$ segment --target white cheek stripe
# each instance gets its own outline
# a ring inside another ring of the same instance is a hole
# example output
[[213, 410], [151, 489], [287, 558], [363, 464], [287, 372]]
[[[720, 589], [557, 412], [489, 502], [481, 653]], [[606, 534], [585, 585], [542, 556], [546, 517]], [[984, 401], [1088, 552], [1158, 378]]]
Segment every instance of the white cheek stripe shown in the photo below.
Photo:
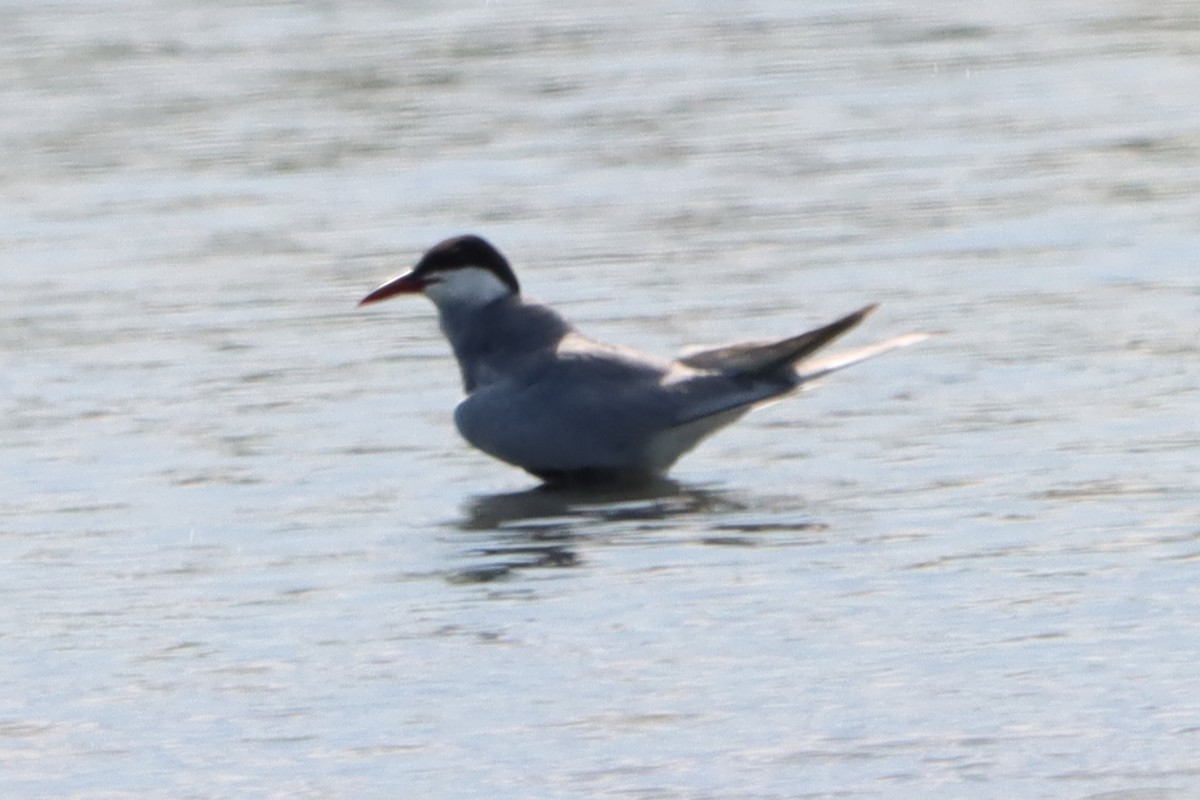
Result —
[[424, 292], [436, 303], [461, 304], [473, 306], [482, 306], [511, 293], [511, 289], [489, 270], [475, 267], [465, 267], [437, 273], [434, 281], [425, 287]]

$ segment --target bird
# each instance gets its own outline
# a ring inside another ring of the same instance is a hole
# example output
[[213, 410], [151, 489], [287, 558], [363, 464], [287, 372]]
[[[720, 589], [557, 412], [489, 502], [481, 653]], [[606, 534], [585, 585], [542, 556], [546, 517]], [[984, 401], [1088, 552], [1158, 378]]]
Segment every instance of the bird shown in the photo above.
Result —
[[379, 285], [359, 302], [360, 307], [399, 295], [423, 293], [436, 307], [441, 328], [457, 360], [465, 396], [453, 411], [456, 428], [469, 444], [498, 460], [523, 469], [549, 486], [630, 483], [661, 480], [681, 456], [755, 407], [788, 394], [834, 371], [926, 338], [926, 334], [908, 334], [820, 360], [810, 360], [813, 354], [857, 325], [878, 306], [871, 304], [815, 329], [783, 339], [686, 350], [676, 358], [662, 358], [587, 338], [553, 309], [525, 297], [511, 265], [495, 246], [476, 234], [449, 237], [428, 250], [411, 269]]

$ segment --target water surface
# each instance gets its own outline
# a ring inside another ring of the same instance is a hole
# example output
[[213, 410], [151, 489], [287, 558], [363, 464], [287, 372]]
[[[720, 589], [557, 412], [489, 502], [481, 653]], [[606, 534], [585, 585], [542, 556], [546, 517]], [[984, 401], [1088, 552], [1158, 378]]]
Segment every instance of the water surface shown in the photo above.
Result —
[[[1198, 630], [1200, 243], [1200, 16], [1191, 4], [1043, 3], [972, 9], [936, 3], [620, 3], [585, 11], [542, 4], [110, 3], [9, 3], [0, 13], [2, 320], [0, 520], [0, 774], [10, 797], [443, 797], [834, 798], [902, 797], [1191, 798], [1199, 790], [1200, 706], [1194, 689]], [[876, 300], [883, 307], [848, 344], [924, 329], [942, 337], [837, 376], [815, 391], [757, 412], [686, 458], [666, 483], [626, 495], [551, 494], [459, 442], [450, 420], [458, 379], [429, 305], [418, 299], [355, 311], [356, 299], [440, 238], [472, 229], [510, 255], [529, 293], [555, 304], [594, 336], [665, 353], [693, 343], [790, 334]]]

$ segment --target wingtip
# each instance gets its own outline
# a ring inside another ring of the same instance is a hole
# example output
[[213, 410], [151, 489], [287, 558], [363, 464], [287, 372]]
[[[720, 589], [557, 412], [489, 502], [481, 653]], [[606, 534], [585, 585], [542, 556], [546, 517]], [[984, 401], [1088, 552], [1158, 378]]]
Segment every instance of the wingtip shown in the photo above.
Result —
[[876, 302], [865, 306], [852, 314], [851, 316], [860, 321], [876, 311], [880, 307], [880, 303]]

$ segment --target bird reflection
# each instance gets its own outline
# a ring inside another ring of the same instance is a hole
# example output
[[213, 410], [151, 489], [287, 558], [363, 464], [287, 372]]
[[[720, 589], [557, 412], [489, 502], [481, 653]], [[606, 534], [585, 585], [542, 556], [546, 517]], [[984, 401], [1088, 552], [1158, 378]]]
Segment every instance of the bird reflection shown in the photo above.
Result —
[[746, 506], [726, 493], [704, 486], [689, 486], [664, 478], [650, 483], [630, 486], [564, 487], [542, 486], [524, 491], [477, 496], [466, 507], [464, 517], [454, 524], [463, 532], [489, 532], [487, 543], [471, 549], [467, 555], [482, 559], [482, 563], [455, 572], [450, 578], [457, 582], [486, 582], [507, 577], [514, 569], [574, 567], [581, 561], [575, 545], [582, 539], [597, 536], [613, 525], [646, 528], [679, 517], [743, 511]]
[[590, 487], [562, 487], [543, 485], [524, 491], [476, 496], [468, 505], [466, 518], [459, 522], [459, 528], [467, 531], [496, 530], [513, 526], [543, 526], [556, 523], [569, 524], [582, 521], [605, 522], [638, 520], [659, 521], [682, 515], [715, 511], [743, 510], [744, 506], [723, 492], [702, 486], [687, 486], [676, 481], [660, 478], [652, 482], [629, 485], [602, 485]]

